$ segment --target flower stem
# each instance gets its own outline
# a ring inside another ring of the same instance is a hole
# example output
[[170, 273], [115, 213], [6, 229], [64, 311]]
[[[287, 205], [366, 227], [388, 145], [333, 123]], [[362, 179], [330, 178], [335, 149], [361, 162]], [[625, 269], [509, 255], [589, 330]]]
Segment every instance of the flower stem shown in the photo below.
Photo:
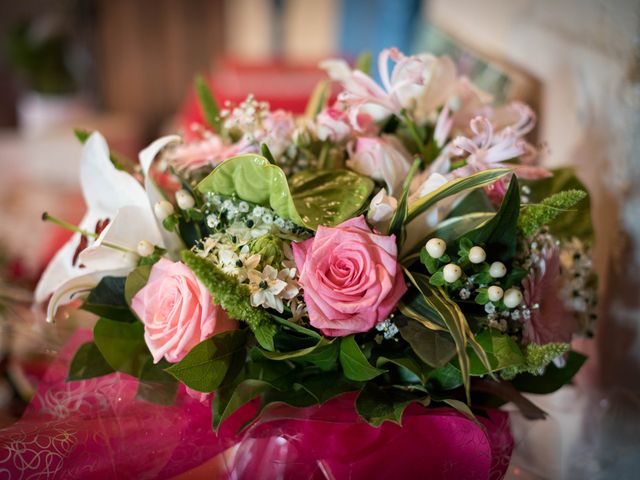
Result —
[[98, 234], [82, 229], [70, 223], [56, 217], [52, 216], [45, 211], [42, 215], [42, 220], [51, 222], [61, 227], [74, 232], [79, 233], [84, 236], [92, 238], [97, 238]]
[[420, 136], [416, 126], [412, 118], [403, 110], [402, 115], [403, 119], [408, 128], [411, 135], [419, 150], [425, 164], [429, 158], [429, 153], [422, 140]]

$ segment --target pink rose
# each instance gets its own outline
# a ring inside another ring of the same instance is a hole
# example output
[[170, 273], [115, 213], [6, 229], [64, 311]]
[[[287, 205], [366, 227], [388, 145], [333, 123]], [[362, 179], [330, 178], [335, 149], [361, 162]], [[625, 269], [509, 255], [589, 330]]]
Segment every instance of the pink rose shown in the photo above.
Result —
[[170, 362], [178, 362], [197, 344], [209, 337], [227, 330], [237, 328], [237, 323], [229, 318], [226, 313], [220, 306], [213, 303], [210, 293], [199, 281], [193, 272], [181, 262], [174, 263], [163, 258], [153, 266], [147, 283], [133, 298], [132, 307], [145, 326], [145, 341], [156, 364], [163, 357]]
[[319, 226], [315, 237], [303, 242], [293, 244], [293, 251], [296, 264], [300, 272], [299, 282], [303, 287], [311, 325], [320, 329], [326, 336], [344, 336], [354, 333], [368, 331], [388, 317], [407, 289], [400, 266], [397, 261], [397, 250], [395, 236], [386, 236], [373, 233], [362, 216], [348, 220], [333, 228]]

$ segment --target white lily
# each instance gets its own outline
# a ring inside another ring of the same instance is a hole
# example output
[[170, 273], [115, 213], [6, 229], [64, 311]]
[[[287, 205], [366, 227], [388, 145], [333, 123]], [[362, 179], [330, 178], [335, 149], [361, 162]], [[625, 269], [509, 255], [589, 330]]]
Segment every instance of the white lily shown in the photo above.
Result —
[[80, 184], [88, 210], [78, 227], [80, 231], [93, 232], [98, 221], [108, 219], [110, 223], [98, 237], [96, 241], [83, 252], [78, 262], [74, 262], [74, 254], [81, 239], [81, 233], [75, 233], [54, 257], [43, 274], [36, 288], [34, 297], [37, 303], [43, 302], [53, 293], [47, 312], [47, 320], [52, 322], [58, 306], [87, 293], [105, 276], [125, 274], [132, 270], [137, 242], [144, 239], [163, 247], [162, 240], [147, 193], [134, 177], [114, 167], [109, 157], [109, 148], [104, 138], [97, 131], [88, 138], [83, 148], [80, 170]]

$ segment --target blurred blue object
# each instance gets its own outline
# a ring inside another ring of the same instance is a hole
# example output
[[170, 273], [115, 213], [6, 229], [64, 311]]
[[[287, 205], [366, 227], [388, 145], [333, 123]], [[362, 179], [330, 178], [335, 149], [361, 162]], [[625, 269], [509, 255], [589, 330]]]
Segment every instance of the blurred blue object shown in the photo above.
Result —
[[[385, 48], [393, 46], [408, 54], [412, 52], [415, 36], [416, 28], [421, 22], [421, 0], [341, 0], [341, 11], [340, 40], [339, 45], [341, 54], [349, 58], [355, 59], [359, 54], [365, 51], [371, 52], [375, 61], [379, 52]], [[377, 78], [377, 69], [374, 65], [372, 72]]]

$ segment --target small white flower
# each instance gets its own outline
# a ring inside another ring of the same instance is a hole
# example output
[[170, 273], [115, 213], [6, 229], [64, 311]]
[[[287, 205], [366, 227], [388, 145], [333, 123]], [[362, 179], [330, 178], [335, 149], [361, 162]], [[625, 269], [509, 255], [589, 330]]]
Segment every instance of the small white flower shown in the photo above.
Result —
[[282, 313], [284, 309], [284, 305], [282, 300], [278, 295], [287, 287], [287, 283], [277, 278], [278, 276], [278, 271], [268, 264], [261, 273], [255, 270], [249, 272], [249, 286], [251, 293], [250, 301], [253, 307], [261, 306], [268, 308], [272, 308]]
[[471, 293], [469, 289], [465, 288], [462, 288], [459, 293], [459, 295], [462, 300], [466, 300], [470, 298]]
[[367, 214], [367, 219], [373, 226], [382, 231], [387, 228], [397, 208], [398, 203], [397, 199], [387, 194], [385, 189], [381, 189], [373, 198], [369, 206]]
[[286, 283], [286, 286], [279, 295], [279, 297], [285, 300], [290, 300], [297, 296], [300, 290], [298, 282], [295, 280], [297, 272], [297, 268], [283, 268], [278, 274], [278, 278]]
[[484, 309], [486, 313], [491, 314], [495, 313], [495, 306], [493, 303], [489, 302], [485, 304]]

